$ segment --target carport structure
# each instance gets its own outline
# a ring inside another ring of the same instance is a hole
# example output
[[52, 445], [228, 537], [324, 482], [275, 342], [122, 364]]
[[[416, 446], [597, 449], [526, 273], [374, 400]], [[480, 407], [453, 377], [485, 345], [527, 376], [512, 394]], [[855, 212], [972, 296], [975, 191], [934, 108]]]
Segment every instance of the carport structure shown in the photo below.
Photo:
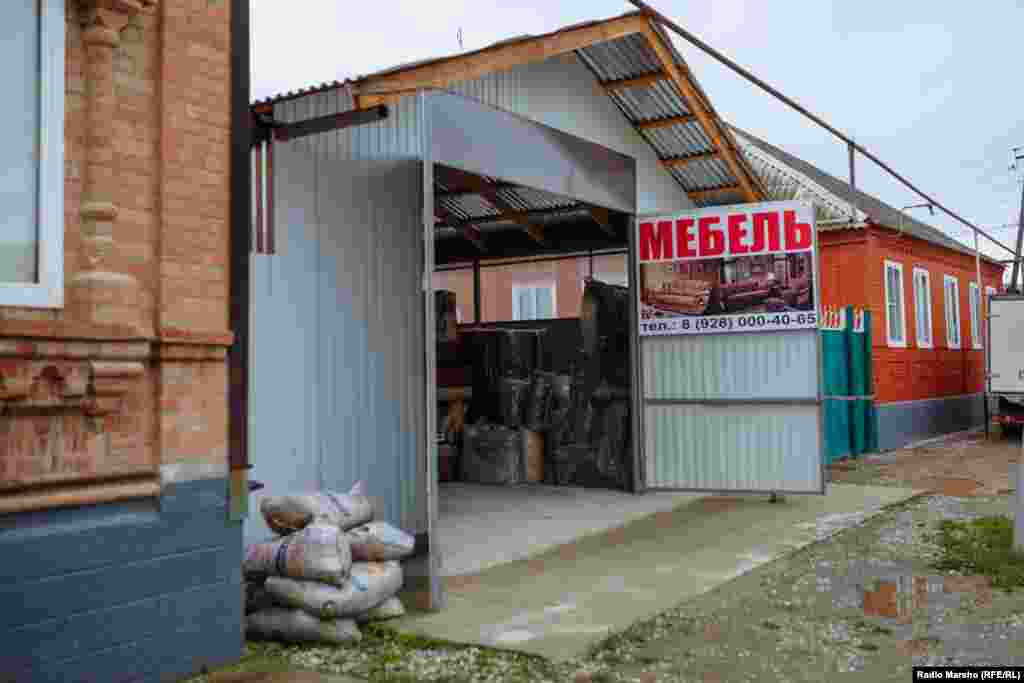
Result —
[[[400, 67], [361, 78], [286, 94], [253, 106], [263, 134], [254, 152], [256, 182], [250, 418], [253, 478], [267, 483], [266, 494], [313, 489], [336, 489], [362, 478], [379, 501], [379, 515], [416, 533], [426, 564], [409, 569], [409, 582], [424, 606], [442, 606], [437, 483], [433, 273], [435, 266], [543, 254], [571, 255], [631, 245], [634, 216], [764, 199], [764, 191], [688, 67], [662, 31], [641, 14], [633, 13], [540, 35], [518, 38], [465, 54]], [[255, 514], [247, 522], [246, 537], [252, 541], [267, 532]], [[639, 429], [632, 429], [637, 471], [643, 468]], [[639, 414], [639, 388], [633, 386], [633, 421]], [[634, 334], [631, 355], [635, 364], [640, 344]]]

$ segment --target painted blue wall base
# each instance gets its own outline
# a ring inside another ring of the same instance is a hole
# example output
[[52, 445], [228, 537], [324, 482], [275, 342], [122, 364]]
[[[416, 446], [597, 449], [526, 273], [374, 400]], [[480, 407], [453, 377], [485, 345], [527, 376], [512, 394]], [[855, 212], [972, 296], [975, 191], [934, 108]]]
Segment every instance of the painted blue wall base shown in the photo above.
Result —
[[243, 646], [242, 525], [228, 521], [226, 478], [169, 485], [160, 500], [138, 501], [0, 516], [0, 682], [63, 682], [175, 681], [202, 670], [239, 659]]
[[877, 404], [879, 436], [879, 450], [893, 450], [905, 447], [914, 442], [984, 425], [984, 394], [974, 394], [953, 397], [884, 404]]

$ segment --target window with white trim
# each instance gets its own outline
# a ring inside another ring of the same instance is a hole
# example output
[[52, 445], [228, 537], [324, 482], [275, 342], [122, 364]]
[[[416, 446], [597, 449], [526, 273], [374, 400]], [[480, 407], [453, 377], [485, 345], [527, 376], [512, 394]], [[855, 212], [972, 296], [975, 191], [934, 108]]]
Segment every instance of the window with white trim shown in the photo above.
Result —
[[954, 276], [944, 275], [943, 289], [947, 347], [951, 349], [959, 349], [961, 345], [959, 294], [958, 280]]
[[555, 317], [555, 287], [553, 283], [544, 285], [512, 286], [513, 304], [513, 320], [528, 320], [549, 319]]
[[913, 271], [913, 280], [915, 311], [916, 340], [918, 348], [933, 348], [933, 337], [932, 305], [930, 283], [930, 274], [926, 269], [915, 267]]
[[39, 0], [35, 2], [16, 2], [6, 9], [0, 29], [0, 61], [13, 66], [6, 73], [4, 115], [0, 116], [5, 130], [4, 144], [0, 146], [0, 206], [4, 207], [0, 221], [0, 305], [57, 308], [63, 306], [64, 155], [65, 0]]
[[969, 282], [969, 298], [972, 344], [973, 349], [982, 349], [981, 321], [981, 312], [980, 291], [977, 282]]
[[887, 342], [889, 347], [906, 347], [905, 320], [905, 307], [903, 289], [903, 266], [899, 263], [888, 260], [884, 261], [885, 275], [886, 327], [887, 333]]

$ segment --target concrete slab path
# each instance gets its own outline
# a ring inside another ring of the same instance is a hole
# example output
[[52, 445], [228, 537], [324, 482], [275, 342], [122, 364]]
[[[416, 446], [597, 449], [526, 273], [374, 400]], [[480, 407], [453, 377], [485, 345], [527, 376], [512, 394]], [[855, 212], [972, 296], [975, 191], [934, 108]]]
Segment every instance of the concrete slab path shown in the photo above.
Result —
[[562, 661], [580, 655], [607, 635], [715, 587], [762, 564], [859, 523], [885, 508], [920, 493], [911, 489], [830, 484], [826, 496], [790, 496], [775, 504], [765, 496], [708, 496], [557, 547], [535, 556], [490, 568], [475, 574], [447, 578], [448, 607], [437, 613], [413, 613], [391, 623], [401, 632], [522, 651]]

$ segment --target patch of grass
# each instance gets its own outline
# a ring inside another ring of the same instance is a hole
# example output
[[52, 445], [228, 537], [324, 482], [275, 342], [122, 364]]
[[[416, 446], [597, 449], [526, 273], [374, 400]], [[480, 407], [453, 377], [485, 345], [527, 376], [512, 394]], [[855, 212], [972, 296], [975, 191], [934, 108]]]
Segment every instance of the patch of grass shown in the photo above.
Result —
[[1024, 555], [1014, 552], [1012, 547], [1013, 533], [1013, 522], [1009, 517], [1001, 515], [991, 515], [968, 521], [944, 520], [940, 523], [938, 533], [934, 539], [941, 549], [941, 556], [935, 567], [941, 570], [951, 570], [966, 574], [982, 575], [989, 578], [993, 587], [1009, 591], [1024, 587]]

